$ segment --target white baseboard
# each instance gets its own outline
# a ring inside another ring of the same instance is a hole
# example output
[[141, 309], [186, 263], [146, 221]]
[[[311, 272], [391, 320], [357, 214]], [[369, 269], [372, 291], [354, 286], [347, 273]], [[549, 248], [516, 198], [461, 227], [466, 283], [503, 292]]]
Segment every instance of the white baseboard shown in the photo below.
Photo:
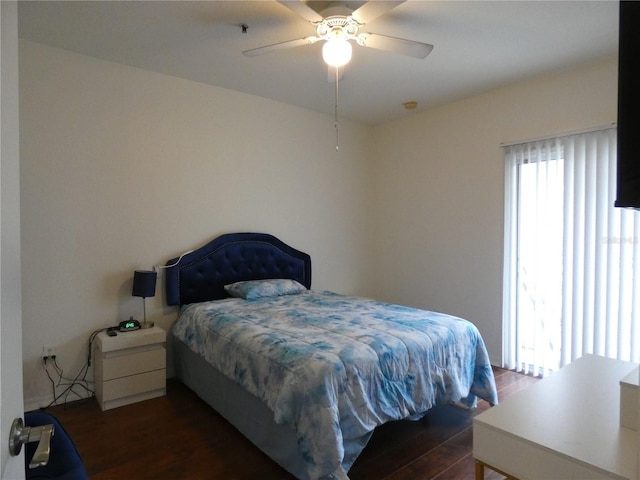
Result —
[[[37, 410], [51, 406], [54, 399], [52, 395], [44, 395], [44, 396], [28, 398], [24, 398], [24, 411], [28, 412]], [[81, 394], [71, 393], [67, 396], [66, 395], [58, 399], [56, 405], [62, 405], [68, 402], [89, 398], [94, 395], [89, 392], [82, 392]]]

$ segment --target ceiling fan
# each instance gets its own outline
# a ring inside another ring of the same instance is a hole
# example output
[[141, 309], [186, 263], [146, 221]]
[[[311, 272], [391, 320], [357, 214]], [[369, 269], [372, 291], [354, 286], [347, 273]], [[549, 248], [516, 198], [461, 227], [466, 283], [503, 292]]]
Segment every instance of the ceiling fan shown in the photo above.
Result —
[[315, 26], [316, 35], [277, 43], [247, 50], [242, 53], [250, 57], [264, 54], [277, 50], [311, 44], [321, 41], [325, 41], [323, 48], [323, 57], [328, 66], [341, 67], [350, 61], [352, 50], [351, 41], [355, 41], [358, 45], [391, 52], [422, 59], [426, 57], [433, 50], [433, 45], [389, 36], [361, 31], [362, 27], [406, 1], [407, 0], [392, 1], [370, 0], [354, 10], [348, 7], [345, 2], [332, 2], [324, 10], [317, 12], [302, 0], [277, 0], [284, 6], [301, 16]]

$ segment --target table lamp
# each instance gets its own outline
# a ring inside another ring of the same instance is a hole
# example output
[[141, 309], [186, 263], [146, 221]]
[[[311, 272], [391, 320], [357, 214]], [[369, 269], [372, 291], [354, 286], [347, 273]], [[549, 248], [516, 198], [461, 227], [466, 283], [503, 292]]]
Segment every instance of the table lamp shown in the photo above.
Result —
[[141, 297], [143, 298], [143, 304], [144, 320], [141, 328], [149, 328], [154, 326], [154, 322], [147, 322], [146, 317], [146, 298], [155, 296], [157, 272], [153, 271], [136, 270], [134, 273], [132, 296]]

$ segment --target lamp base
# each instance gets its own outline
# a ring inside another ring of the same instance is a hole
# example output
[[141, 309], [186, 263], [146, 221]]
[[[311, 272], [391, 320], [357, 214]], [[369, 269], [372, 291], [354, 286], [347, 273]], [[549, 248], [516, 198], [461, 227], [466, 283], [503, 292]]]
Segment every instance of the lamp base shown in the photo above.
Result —
[[143, 322], [141, 325], [141, 329], [145, 329], [154, 327], [154, 325], [155, 325], [153, 321], [149, 321], [147, 322]]

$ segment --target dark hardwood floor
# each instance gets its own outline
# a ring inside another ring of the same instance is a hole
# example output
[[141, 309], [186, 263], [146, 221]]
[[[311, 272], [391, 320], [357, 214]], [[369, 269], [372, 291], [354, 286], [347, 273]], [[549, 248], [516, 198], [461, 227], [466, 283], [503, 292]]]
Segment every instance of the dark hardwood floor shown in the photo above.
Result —
[[[290, 480], [294, 478], [268, 458], [187, 388], [177, 381], [168, 380], [167, 396], [103, 412], [94, 398], [48, 408], [49, 412], [58, 418], [73, 439], [83, 459], [88, 474], [91, 480], [170, 479], [214, 479], [237, 480], [274, 479]], [[451, 406], [436, 407], [423, 419], [417, 422], [403, 421], [390, 423], [377, 429], [370, 442], [349, 472], [350, 480], [413, 480], [418, 479], [461, 480], [474, 478], [474, 462], [472, 456], [472, 418], [490, 406], [481, 400], [478, 407], [470, 411]], [[494, 369], [500, 400], [534, 383], [537, 379], [501, 369]], [[498, 480], [505, 477], [487, 470], [484, 479]]]

